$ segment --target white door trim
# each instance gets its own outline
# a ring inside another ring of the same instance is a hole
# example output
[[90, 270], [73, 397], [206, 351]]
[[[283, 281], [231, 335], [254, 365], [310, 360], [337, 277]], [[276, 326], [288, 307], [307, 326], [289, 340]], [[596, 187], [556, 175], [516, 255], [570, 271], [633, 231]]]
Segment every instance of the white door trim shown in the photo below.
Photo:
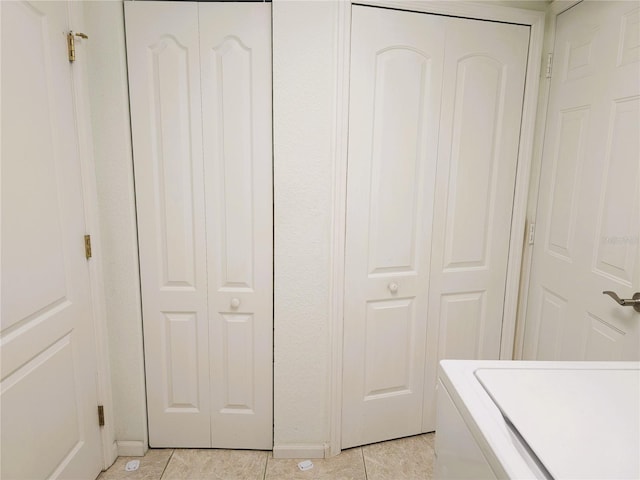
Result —
[[[539, 187], [548, 106], [551, 78], [546, 78], [542, 78], [539, 95], [531, 164], [529, 185], [528, 202], [526, 214], [529, 224], [536, 222]], [[533, 245], [525, 242], [522, 262], [518, 309], [514, 345], [514, 359], [522, 359], [524, 344], [525, 318], [527, 309], [529, 282], [533, 249]], [[543, 62], [545, 70], [548, 55], [553, 55], [554, 50], [557, 16], [583, 0], [556, 0], [548, 7], [546, 17], [546, 30], [543, 42]], [[541, 74], [546, 77], [546, 71]]]
[[[545, 16], [542, 12], [462, 2], [394, 0], [359, 0], [357, 4], [497, 21], [527, 25], [531, 27], [526, 79], [513, 211], [509, 252], [500, 355], [500, 359], [512, 359], [514, 346], [523, 245], [523, 234], [526, 221], [528, 193], [535, 127]], [[342, 367], [345, 257], [346, 213], [346, 180], [347, 164], [351, 10], [352, 0], [341, 0], [335, 4], [336, 27], [333, 47], [336, 59], [335, 70], [336, 74], [332, 160], [333, 185], [332, 200], [332, 223], [330, 308], [329, 323], [331, 368], [329, 409], [330, 413], [329, 456], [337, 455], [341, 451]]]
[[[93, 138], [92, 134], [86, 59], [80, 58], [88, 52], [78, 41], [76, 46], [79, 57], [72, 67], [72, 74], [75, 117], [77, 123], [74, 127], [78, 136], [78, 145], [81, 170], [86, 231], [91, 235], [92, 249], [92, 257], [88, 262], [90, 284], [92, 316], [95, 344], [97, 370], [96, 374], [98, 403], [104, 407], [105, 425], [101, 429], [103, 470], [112, 465], [118, 455], [114, 429], [112, 392], [107, 333], [106, 301], [103, 288], [103, 274], [99, 222], [98, 198], [93, 150]], [[75, 31], [84, 32], [84, 11], [81, 2], [68, 2], [70, 24]]]
[[336, 54], [336, 72], [334, 116], [334, 128], [332, 134], [332, 183], [331, 244], [329, 331], [330, 353], [329, 445], [325, 452], [330, 456], [338, 455], [341, 451], [342, 377], [344, 315], [344, 291], [346, 228], [347, 164], [348, 148], [349, 98], [350, 70], [351, 28], [351, 0], [336, 2], [335, 14], [336, 18], [333, 49]]

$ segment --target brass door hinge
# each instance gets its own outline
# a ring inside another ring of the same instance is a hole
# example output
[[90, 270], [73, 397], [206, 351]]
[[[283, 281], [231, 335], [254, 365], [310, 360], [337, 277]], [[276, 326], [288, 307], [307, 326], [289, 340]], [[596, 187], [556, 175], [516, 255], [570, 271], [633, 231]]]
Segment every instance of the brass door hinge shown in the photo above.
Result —
[[85, 235], [84, 238], [85, 251], [85, 255], [86, 259], [90, 259], [92, 256], [91, 240], [91, 236], [89, 235]]
[[98, 418], [99, 426], [104, 426], [105, 424], [104, 412], [104, 408], [102, 405], [98, 405]]
[[83, 38], [84, 39], [88, 39], [87, 35], [83, 33], [75, 33], [71, 31], [67, 33], [67, 38], [68, 56], [69, 62], [74, 62], [76, 58], [75, 53], [75, 37]]

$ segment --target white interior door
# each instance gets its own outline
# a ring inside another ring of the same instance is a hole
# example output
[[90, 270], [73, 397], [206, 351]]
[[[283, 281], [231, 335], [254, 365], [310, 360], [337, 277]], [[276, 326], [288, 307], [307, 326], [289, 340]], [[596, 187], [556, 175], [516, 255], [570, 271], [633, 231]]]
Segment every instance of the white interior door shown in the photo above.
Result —
[[536, 242], [533, 255], [523, 355], [525, 359], [556, 360], [640, 360], [640, 315], [631, 308], [620, 306], [601, 293], [606, 290], [615, 291], [624, 299], [640, 290], [640, 201], [639, 194], [640, 172], [640, 56], [639, 41], [640, 9], [637, 2], [607, 2], [585, 1], [558, 16], [553, 67], [538, 205]]
[[342, 448], [433, 430], [435, 426], [435, 384], [439, 358], [498, 358], [499, 352], [506, 272], [529, 33], [528, 27], [366, 7], [353, 6], [352, 33], [346, 257], [343, 389]]
[[1, 414], [1, 477], [7, 479], [96, 478], [102, 467], [100, 430], [97, 415], [95, 340], [93, 328], [88, 266], [84, 250], [85, 229], [82, 182], [72, 84], [72, 69], [67, 56], [66, 33], [70, 30], [68, 4], [64, 2], [16, 2], [1, 2], [2, 62], [2, 128], [1, 203], [2, 207], [1, 286], [1, 369], [0, 392]]
[[272, 445], [272, 258], [270, 5], [175, 2], [126, 2], [125, 7], [140, 252], [150, 445], [160, 447], [213, 447], [270, 449]]
[[445, 24], [440, 17], [366, 7], [354, 6], [352, 10], [352, 37], [349, 140], [344, 332], [342, 433], [342, 448], [420, 433], [421, 427], [427, 321], [427, 297], [437, 144], [443, 64]]
[[423, 292], [428, 298], [427, 364], [426, 368], [423, 431], [433, 431], [435, 427], [437, 365], [441, 359], [499, 359], [512, 216], [530, 28], [525, 26], [448, 17], [444, 70], [432, 244], [432, 256], [429, 289]]
[[271, 10], [269, 4], [242, 4], [200, 3], [199, 10], [203, 129], [205, 174], [209, 309], [209, 337], [212, 447], [272, 449], [272, 431], [273, 239], [272, 199]]
[[208, 321], [204, 185], [202, 145], [198, 22], [196, 3], [169, 2], [127, 2], [125, 6], [129, 80], [142, 291], [146, 381], [150, 445], [154, 447], [209, 447], [211, 442], [210, 421]]

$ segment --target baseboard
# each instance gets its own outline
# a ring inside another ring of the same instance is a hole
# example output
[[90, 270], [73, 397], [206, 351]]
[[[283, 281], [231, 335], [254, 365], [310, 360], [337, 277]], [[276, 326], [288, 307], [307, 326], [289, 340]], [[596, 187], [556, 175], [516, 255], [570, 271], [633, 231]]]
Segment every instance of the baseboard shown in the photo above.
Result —
[[273, 450], [273, 458], [290, 459], [314, 459], [325, 458], [328, 447], [326, 444], [283, 444], [279, 445], [274, 445]]
[[117, 441], [117, 448], [118, 456], [144, 456], [148, 450], [148, 446], [145, 442], [139, 441]]

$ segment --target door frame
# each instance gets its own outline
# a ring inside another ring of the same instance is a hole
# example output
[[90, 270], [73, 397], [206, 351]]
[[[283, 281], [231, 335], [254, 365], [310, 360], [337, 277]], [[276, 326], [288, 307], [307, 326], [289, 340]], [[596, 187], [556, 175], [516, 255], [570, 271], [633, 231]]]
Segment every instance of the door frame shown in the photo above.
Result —
[[[105, 425], [100, 427], [101, 441], [102, 470], [105, 470], [113, 464], [118, 455], [115, 437], [112, 391], [107, 334], [108, 330], [105, 293], [102, 287], [104, 276], [102, 264], [102, 252], [99, 220], [98, 195], [94, 156], [87, 63], [82, 58], [87, 56], [87, 50], [78, 41], [76, 45], [79, 58], [71, 68], [74, 109], [76, 123], [75, 128], [78, 140], [78, 149], [80, 161], [86, 233], [91, 235], [92, 258], [87, 261], [91, 299], [91, 318], [96, 356], [96, 385], [98, 403], [104, 407]], [[76, 31], [86, 32], [83, 6], [82, 2], [67, 1], [70, 26]]]
[[543, 45], [545, 17], [545, 12], [465, 2], [398, 0], [340, 0], [335, 7], [334, 49], [336, 80], [335, 85], [334, 126], [332, 136], [332, 173], [333, 177], [332, 204], [329, 326], [330, 352], [329, 444], [325, 450], [327, 456], [338, 455], [341, 450], [342, 378], [343, 356], [344, 300], [348, 140], [349, 82], [351, 39], [351, 4], [428, 13], [521, 24], [531, 27], [525, 86], [520, 140], [514, 197], [503, 319], [500, 359], [513, 359], [516, 334], [516, 319], [524, 245], [523, 238], [525, 229], [531, 168], [536, 128], [536, 117]]
[[[538, 112], [535, 129], [529, 189], [529, 196], [526, 215], [528, 225], [535, 225], [536, 221], [539, 190], [544, 149], [544, 144], [547, 121], [548, 107], [552, 73], [543, 72], [543, 76], [538, 101]], [[522, 267], [514, 344], [514, 360], [521, 360], [523, 355], [526, 315], [528, 304], [529, 284], [534, 244], [530, 242], [525, 242], [523, 252]], [[547, 8], [546, 19], [546, 29], [543, 42], [543, 61], [546, 70], [550, 58], [554, 55], [557, 17], [584, 0], [556, 0]]]

